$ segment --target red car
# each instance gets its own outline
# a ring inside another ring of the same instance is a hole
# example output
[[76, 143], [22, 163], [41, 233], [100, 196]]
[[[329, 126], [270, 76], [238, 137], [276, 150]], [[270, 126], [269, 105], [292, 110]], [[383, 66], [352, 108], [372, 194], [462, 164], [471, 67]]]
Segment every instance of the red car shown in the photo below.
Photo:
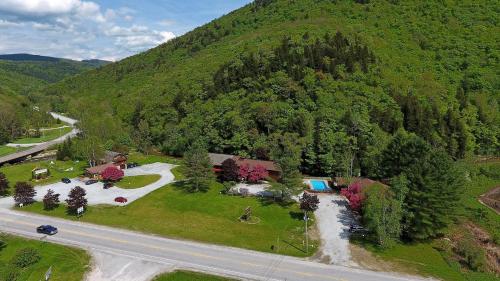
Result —
[[118, 203], [127, 203], [128, 201], [126, 198], [122, 197], [116, 197], [114, 201]]

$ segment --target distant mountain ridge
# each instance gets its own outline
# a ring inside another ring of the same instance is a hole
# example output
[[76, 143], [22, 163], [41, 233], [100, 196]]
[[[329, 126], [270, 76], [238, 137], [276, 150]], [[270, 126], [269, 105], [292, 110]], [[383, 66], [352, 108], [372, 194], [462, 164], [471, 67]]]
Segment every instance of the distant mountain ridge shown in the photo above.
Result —
[[111, 63], [111, 61], [102, 60], [98, 59], [91, 59], [78, 61], [69, 59], [53, 57], [48, 56], [36, 55], [25, 53], [19, 53], [15, 54], [0, 54], [0, 60], [19, 61], [31, 61], [54, 62], [62, 61], [66, 60], [80, 62], [96, 66], [102, 66]]
[[22, 53], [16, 54], [6, 54], [0, 55], [0, 92], [14, 94], [26, 94], [49, 84], [57, 82], [69, 77], [109, 64], [112, 62], [102, 60], [94, 59], [78, 61], [69, 59], [60, 58]]

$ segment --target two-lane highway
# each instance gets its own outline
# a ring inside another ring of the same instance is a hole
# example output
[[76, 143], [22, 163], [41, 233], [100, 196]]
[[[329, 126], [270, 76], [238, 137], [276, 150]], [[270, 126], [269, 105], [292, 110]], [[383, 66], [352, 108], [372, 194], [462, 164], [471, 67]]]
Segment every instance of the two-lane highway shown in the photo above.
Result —
[[[173, 265], [177, 268], [190, 269], [251, 280], [328, 281], [365, 281], [422, 280], [417, 278], [385, 273], [375, 272], [339, 266], [327, 265], [292, 257], [257, 252], [235, 248], [162, 238], [130, 231], [59, 219], [12, 211], [3, 209], [0, 213], [0, 230], [6, 232], [34, 238], [43, 237], [35, 232], [35, 228], [42, 224], [50, 224], [59, 228], [59, 233], [54, 236], [43, 238], [51, 242], [76, 246], [82, 248], [110, 252], [119, 255], [137, 257], [147, 261], [152, 261], [167, 265]], [[170, 223], [160, 221], [157, 223]]]

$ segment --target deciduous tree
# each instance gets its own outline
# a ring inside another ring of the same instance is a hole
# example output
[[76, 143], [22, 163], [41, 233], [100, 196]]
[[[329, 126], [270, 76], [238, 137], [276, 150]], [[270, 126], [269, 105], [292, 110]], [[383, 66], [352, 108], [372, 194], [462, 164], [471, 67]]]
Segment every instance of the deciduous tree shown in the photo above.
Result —
[[402, 206], [403, 202], [397, 199], [394, 193], [386, 186], [376, 184], [367, 188], [364, 192], [366, 198], [363, 204], [363, 219], [366, 226], [373, 234], [377, 243], [382, 247], [391, 247], [395, 240], [399, 239], [401, 232]]
[[88, 202], [85, 196], [86, 196], [86, 191], [82, 188], [78, 186], [74, 187], [76, 188], [71, 189], [67, 199], [66, 200], [68, 211], [75, 214], [80, 207], [86, 208]]
[[43, 203], [45, 211], [46, 210], [51, 210], [58, 206], [59, 202], [59, 198], [60, 194], [55, 194], [53, 190], [51, 189], [49, 189], [43, 199]]
[[24, 182], [19, 182], [15, 184], [14, 189], [14, 200], [16, 204], [24, 204], [24, 205], [33, 203], [34, 201], [34, 197], [36, 194], [36, 192], [34, 188], [31, 184]]
[[260, 165], [257, 165], [253, 167], [248, 176], [248, 181], [252, 183], [256, 183], [268, 177], [269, 175], [268, 171], [267, 170], [264, 166]]
[[109, 167], [105, 169], [101, 175], [104, 181], [111, 181], [115, 182], [123, 178], [124, 176], [124, 171], [116, 167]]
[[222, 162], [222, 179], [225, 181], [238, 181], [239, 179], [239, 168], [235, 160], [234, 160], [230, 158]]
[[8, 179], [6, 178], [5, 174], [0, 172], [0, 196], [4, 196], [7, 195], [8, 191], [9, 185]]

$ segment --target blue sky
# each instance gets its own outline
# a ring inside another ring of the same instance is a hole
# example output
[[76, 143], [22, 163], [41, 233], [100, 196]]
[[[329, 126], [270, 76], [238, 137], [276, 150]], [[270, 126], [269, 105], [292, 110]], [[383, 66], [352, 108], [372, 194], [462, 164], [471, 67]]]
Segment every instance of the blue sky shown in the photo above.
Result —
[[156, 46], [240, 7], [252, 1], [250, 0], [141, 0], [137, 1], [123, 0], [0, 0], [0, 54], [19, 53], [27, 53], [75, 59], [90, 59], [95, 58], [111, 60], [118, 60]]

